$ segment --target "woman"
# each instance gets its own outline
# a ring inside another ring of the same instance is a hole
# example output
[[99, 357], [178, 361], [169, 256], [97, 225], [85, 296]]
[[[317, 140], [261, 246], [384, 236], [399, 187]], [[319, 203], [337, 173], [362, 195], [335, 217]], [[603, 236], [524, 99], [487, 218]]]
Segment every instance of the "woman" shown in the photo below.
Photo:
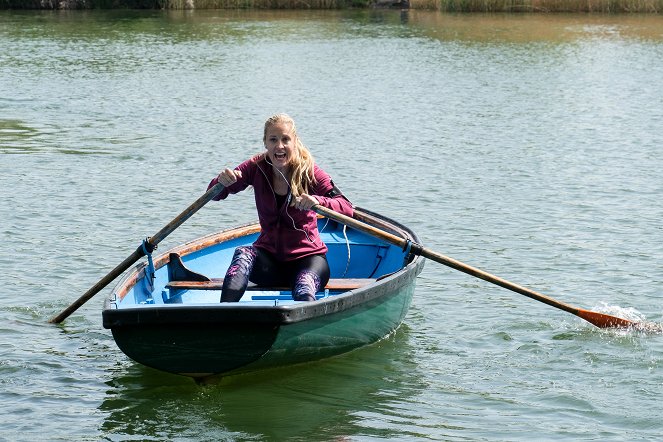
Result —
[[212, 180], [208, 188], [220, 183], [226, 188], [214, 199], [219, 200], [253, 185], [261, 232], [252, 246], [237, 247], [224, 279], [221, 302], [236, 302], [243, 296], [249, 281], [264, 286], [291, 286], [293, 299], [300, 301], [314, 301], [316, 292], [324, 288], [331, 276], [326, 256], [327, 248], [319, 236], [316, 213], [310, 209], [317, 204], [349, 216], [353, 214], [352, 204], [337, 190], [328, 174], [316, 165], [311, 154], [298, 137], [293, 119], [285, 114], [276, 114], [265, 122], [263, 140], [266, 151], [242, 163], [234, 169], [227, 168]]

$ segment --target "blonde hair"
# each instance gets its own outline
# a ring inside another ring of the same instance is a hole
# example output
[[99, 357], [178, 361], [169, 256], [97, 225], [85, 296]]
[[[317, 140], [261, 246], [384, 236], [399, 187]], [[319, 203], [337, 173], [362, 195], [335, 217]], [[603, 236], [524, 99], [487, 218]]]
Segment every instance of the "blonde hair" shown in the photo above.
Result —
[[265, 142], [268, 129], [272, 126], [279, 124], [285, 124], [290, 125], [295, 144], [294, 155], [289, 164], [289, 172], [290, 188], [293, 196], [299, 196], [303, 194], [308, 193], [313, 184], [315, 184], [314, 169], [314, 159], [310, 151], [302, 142], [297, 134], [297, 129], [294, 121], [288, 114], [280, 113], [272, 116], [267, 119], [264, 126], [263, 142]]

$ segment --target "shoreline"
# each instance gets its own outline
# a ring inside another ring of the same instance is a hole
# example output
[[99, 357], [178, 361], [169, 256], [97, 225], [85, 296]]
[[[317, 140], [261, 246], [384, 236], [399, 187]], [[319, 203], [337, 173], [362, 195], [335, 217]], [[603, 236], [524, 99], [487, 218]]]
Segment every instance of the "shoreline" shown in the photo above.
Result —
[[663, 0], [519, 0], [0, 0], [0, 10], [59, 10], [128, 9], [157, 10], [233, 9], [311, 10], [374, 9], [425, 10], [434, 10], [450, 13], [586, 13], [619, 14], [644, 13], [658, 14], [663, 12]]

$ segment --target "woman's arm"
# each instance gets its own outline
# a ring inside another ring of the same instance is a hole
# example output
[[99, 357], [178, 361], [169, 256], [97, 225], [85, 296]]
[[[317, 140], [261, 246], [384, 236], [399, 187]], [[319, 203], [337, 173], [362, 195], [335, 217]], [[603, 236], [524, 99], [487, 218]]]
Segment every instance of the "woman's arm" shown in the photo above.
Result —
[[342, 214], [349, 216], [353, 216], [353, 205], [340, 191], [334, 184], [329, 175], [316, 165], [314, 173], [316, 181], [313, 189], [311, 189], [310, 195], [303, 195], [295, 200], [294, 205], [296, 208], [298, 203], [303, 210], [310, 209], [313, 205], [318, 204]]
[[227, 168], [221, 171], [208, 185], [208, 189], [219, 183], [224, 185], [223, 191], [213, 198], [216, 201], [224, 199], [230, 194], [237, 193], [247, 188], [250, 184], [251, 168], [252, 160], [247, 160], [234, 169]]

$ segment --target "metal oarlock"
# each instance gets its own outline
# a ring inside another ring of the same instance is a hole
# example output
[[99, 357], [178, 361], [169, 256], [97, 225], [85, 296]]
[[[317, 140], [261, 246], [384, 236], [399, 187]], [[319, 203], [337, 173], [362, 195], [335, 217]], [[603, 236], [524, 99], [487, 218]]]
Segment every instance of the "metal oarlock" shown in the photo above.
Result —
[[150, 293], [154, 291], [155, 270], [152, 257], [152, 251], [156, 250], [156, 246], [150, 243], [148, 238], [143, 241], [142, 246], [142, 250], [147, 258], [148, 263], [145, 269], [145, 273], [146, 277], [144, 278], [147, 288]]

